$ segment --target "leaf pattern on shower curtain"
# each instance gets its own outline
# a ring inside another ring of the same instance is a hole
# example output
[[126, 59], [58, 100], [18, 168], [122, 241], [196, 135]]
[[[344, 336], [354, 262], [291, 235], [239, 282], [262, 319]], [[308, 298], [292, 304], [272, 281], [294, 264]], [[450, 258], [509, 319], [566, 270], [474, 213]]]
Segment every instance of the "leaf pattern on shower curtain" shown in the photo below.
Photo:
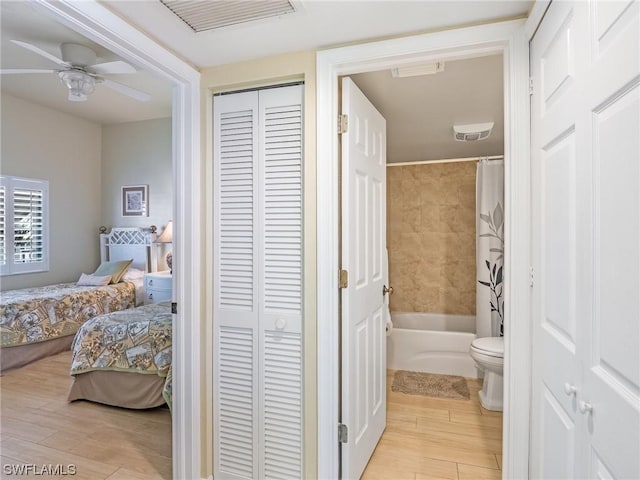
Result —
[[503, 337], [504, 317], [503, 276], [504, 242], [504, 213], [502, 205], [498, 202], [492, 213], [490, 210], [487, 214], [479, 213], [481, 221], [488, 226], [488, 231], [479, 234], [480, 237], [489, 237], [499, 240], [499, 247], [490, 248], [489, 253], [492, 258], [495, 253], [495, 258], [485, 259], [485, 264], [489, 272], [489, 281], [477, 281], [482, 285], [489, 288], [491, 292], [490, 299], [491, 312], [496, 312], [499, 318], [499, 335]]

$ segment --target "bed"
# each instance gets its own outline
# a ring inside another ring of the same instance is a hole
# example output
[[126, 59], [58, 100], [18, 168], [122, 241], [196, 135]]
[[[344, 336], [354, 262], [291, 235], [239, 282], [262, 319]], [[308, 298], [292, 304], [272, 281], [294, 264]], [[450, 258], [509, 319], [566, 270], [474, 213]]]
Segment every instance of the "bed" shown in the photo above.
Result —
[[136, 409], [153, 408], [167, 403], [171, 408], [171, 393], [172, 317], [170, 303], [166, 302], [106, 314], [95, 317], [86, 322], [77, 332], [72, 345], [72, 359], [70, 372], [73, 377], [73, 381], [68, 398], [69, 402], [82, 399], [114, 406]]
[[108, 234], [103, 232], [100, 237], [102, 263], [131, 259], [130, 274], [118, 283], [99, 286], [89, 286], [66, 283], [39, 287], [5, 291], [0, 294], [0, 372], [26, 365], [34, 361], [69, 349], [75, 332], [89, 319], [100, 314], [132, 308], [141, 303], [144, 296], [143, 273], [155, 269], [155, 233], [138, 228], [115, 228]]

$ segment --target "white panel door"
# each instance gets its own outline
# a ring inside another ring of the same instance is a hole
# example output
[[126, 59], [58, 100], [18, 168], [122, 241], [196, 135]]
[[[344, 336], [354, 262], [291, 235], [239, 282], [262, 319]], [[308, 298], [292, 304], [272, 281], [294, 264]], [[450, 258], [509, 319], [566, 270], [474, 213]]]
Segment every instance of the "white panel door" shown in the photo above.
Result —
[[386, 246], [386, 121], [349, 78], [342, 80], [342, 112], [348, 116], [348, 131], [342, 135], [342, 268], [348, 271], [348, 287], [342, 290], [342, 423], [348, 427], [348, 441], [342, 444], [342, 478], [356, 479], [361, 476], [386, 426], [386, 344], [383, 293], [383, 265]]
[[639, 478], [639, 375], [640, 321], [639, 300], [640, 154], [638, 140], [640, 110], [638, 101], [639, 61], [638, 2], [576, 2], [552, 2], [531, 44], [532, 118], [533, 269], [533, 388], [531, 472], [533, 478]]
[[640, 479], [640, 1], [598, 1], [590, 4], [589, 36], [583, 49], [589, 53], [583, 87], [585, 124], [590, 130], [585, 157], [591, 165], [591, 180], [592, 198], [586, 211], [593, 231], [590, 241], [593, 260], [589, 265], [592, 294], [589, 299], [592, 310], [584, 327], [588, 334], [588, 353], [584, 359], [585, 379], [579, 407], [588, 432], [589, 443], [586, 478]]
[[580, 387], [582, 382], [578, 358], [581, 353], [577, 323], [579, 304], [587, 299], [587, 293], [577, 281], [584, 275], [583, 263], [578, 261], [581, 254], [577, 241], [580, 228], [577, 209], [580, 202], [577, 177], [586, 164], [577, 157], [579, 145], [577, 126], [579, 94], [577, 84], [580, 52], [574, 46], [585, 41], [585, 19], [577, 17], [575, 2], [553, 2], [531, 45], [531, 73], [533, 81], [532, 116], [533, 232], [535, 282], [532, 294], [534, 330], [533, 370], [532, 477], [542, 479], [576, 479], [577, 458], [576, 431], [577, 401], [575, 389]]

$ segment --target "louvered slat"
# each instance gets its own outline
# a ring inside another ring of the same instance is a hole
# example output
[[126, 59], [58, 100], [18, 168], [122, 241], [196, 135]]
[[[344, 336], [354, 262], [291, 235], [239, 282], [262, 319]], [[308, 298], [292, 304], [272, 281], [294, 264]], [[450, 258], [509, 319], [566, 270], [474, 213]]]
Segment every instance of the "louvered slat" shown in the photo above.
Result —
[[264, 118], [264, 174], [265, 178], [264, 199], [264, 276], [263, 289], [264, 309], [268, 312], [284, 312], [295, 313], [301, 311], [302, 299], [301, 283], [302, 265], [302, 104], [265, 107]]
[[215, 421], [219, 423], [218, 449], [220, 471], [243, 478], [252, 478], [254, 466], [254, 434], [253, 401], [255, 394], [253, 387], [253, 360], [254, 350], [252, 329], [220, 327], [217, 362], [218, 380], [218, 409]]
[[301, 400], [302, 392], [301, 361], [301, 334], [265, 331], [263, 368], [264, 390], [264, 476], [268, 479], [285, 479], [302, 478], [301, 463], [302, 407]]
[[252, 111], [221, 113], [220, 118], [220, 157], [219, 162], [220, 192], [219, 247], [220, 276], [218, 282], [220, 307], [228, 309], [249, 310], [253, 309], [253, 226], [254, 222], [253, 209], [253, 135], [254, 137]]

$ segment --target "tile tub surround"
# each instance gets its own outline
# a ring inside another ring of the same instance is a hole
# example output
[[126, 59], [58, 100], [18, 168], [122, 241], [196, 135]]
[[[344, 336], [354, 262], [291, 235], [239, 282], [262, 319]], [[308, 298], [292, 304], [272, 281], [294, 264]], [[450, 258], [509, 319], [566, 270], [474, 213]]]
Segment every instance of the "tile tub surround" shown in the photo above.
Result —
[[476, 250], [475, 202], [476, 162], [462, 162], [387, 167], [387, 244], [389, 252], [389, 267], [390, 283], [394, 288], [394, 293], [390, 298], [391, 311], [416, 312], [434, 312], [450, 314], [475, 315], [476, 264], [475, 260]]

